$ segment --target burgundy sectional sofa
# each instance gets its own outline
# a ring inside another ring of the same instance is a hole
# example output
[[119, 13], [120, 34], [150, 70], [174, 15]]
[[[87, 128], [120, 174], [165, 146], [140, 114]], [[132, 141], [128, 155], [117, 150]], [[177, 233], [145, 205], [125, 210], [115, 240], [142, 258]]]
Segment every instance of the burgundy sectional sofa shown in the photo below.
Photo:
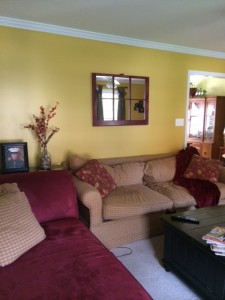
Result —
[[45, 231], [46, 238], [17, 259], [16, 261], [4, 267], [0, 267], [0, 300], [11, 300], [88, 300], [131, 300], [152, 299], [137, 281], [119, 261], [105, 247], [88, 229], [79, 219], [78, 215], [76, 195], [73, 185], [71, 174], [66, 171], [59, 170], [55, 171], [46, 171], [0, 175], [0, 184], [5, 183], [17, 183], [20, 190], [25, 192], [35, 216]]

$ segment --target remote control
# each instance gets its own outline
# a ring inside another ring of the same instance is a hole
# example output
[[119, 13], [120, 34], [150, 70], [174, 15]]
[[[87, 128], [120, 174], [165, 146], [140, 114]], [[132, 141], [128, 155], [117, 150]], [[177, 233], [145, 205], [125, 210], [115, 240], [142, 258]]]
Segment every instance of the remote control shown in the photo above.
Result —
[[177, 216], [172, 215], [171, 218], [172, 220], [180, 222], [188, 223], [199, 224], [200, 222], [200, 221], [194, 218], [188, 216], [184, 216], [176, 215]]

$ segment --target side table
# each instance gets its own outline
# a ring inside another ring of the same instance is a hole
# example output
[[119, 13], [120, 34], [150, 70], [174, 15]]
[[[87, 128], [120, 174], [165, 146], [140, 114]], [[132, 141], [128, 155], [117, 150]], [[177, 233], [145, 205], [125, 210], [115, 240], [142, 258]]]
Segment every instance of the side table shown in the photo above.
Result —
[[29, 172], [40, 171], [44, 171], [59, 170], [63, 170], [62, 166], [60, 165], [52, 165], [50, 170], [42, 170], [37, 167], [31, 167], [29, 168]]

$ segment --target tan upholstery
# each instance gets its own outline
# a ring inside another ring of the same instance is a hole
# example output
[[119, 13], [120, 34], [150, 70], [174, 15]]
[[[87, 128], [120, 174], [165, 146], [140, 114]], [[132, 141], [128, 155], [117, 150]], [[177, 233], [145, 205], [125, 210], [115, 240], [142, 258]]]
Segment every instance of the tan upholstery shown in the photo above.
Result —
[[106, 197], [103, 200], [103, 218], [106, 220], [113, 220], [132, 217], [133, 216], [142, 215], [151, 212], [165, 211], [167, 209], [171, 209], [173, 205], [173, 201], [168, 201], [168, 198], [161, 194], [150, 189], [146, 186], [139, 184], [135, 184], [137, 185], [132, 185], [120, 187], [117, 188]]
[[1, 243], [0, 250], [0, 266], [3, 267], [10, 264], [23, 254], [34, 246], [42, 241], [46, 237], [43, 229], [38, 222], [35, 217], [31, 210], [29, 202], [24, 192], [17, 191], [17, 184], [12, 184], [9, 189], [9, 184], [4, 184], [4, 187], [1, 188], [9, 191], [0, 197], [0, 239]]
[[144, 171], [145, 177], [146, 178], [152, 182], [163, 182], [172, 181], [173, 178], [175, 174], [175, 165], [176, 163], [175, 156], [171, 156], [171, 157], [153, 160], [151, 160], [148, 162], [147, 163]]
[[160, 216], [164, 213], [154, 213], [143, 215], [136, 216], [131, 218], [127, 218], [114, 221], [104, 222], [99, 226], [93, 227], [91, 230], [104, 244], [107, 248], [111, 248], [120, 246], [137, 240], [144, 239], [154, 235], [161, 234], [163, 230], [161, 221], [160, 220]]
[[90, 226], [91, 228], [97, 225], [102, 224], [103, 221], [102, 216], [102, 199], [100, 194], [96, 188], [87, 183], [82, 181], [75, 177], [73, 178], [79, 200], [89, 209], [90, 217]]
[[[166, 211], [162, 211], [160, 212], [156, 212], [140, 215], [134, 217], [117, 220], [108, 221], [104, 222], [100, 225], [91, 228], [91, 230], [104, 245], [108, 248], [112, 248], [121, 246], [125, 244], [130, 243], [137, 240], [146, 239], [153, 236], [157, 235], [162, 234], [163, 230], [163, 225], [160, 218]], [[184, 211], [190, 208], [183, 208]], [[177, 211], [182, 211], [181, 209]]]
[[77, 155], [72, 155], [70, 158], [69, 162], [69, 166], [72, 171], [77, 171], [85, 165], [88, 161], [87, 159], [82, 158]]
[[157, 191], [167, 197], [172, 201], [174, 209], [178, 208], [187, 207], [194, 205], [196, 205], [196, 201], [186, 189], [180, 186], [176, 185], [171, 182], [167, 182], [163, 183], [148, 183], [148, 187]]
[[18, 189], [17, 183], [3, 183], [5, 184], [1, 184], [0, 187], [0, 196], [2, 196], [9, 193], [20, 192], [19, 187]]
[[[162, 224], [160, 220], [160, 216], [166, 213], [166, 209], [176, 209], [177, 212], [189, 209], [195, 209], [196, 201], [185, 188], [173, 184], [172, 181], [175, 171], [175, 153], [170, 154], [148, 155], [129, 157], [98, 159], [99, 163], [103, 165], [113, 178], [117, 184], [117, 188], [103, 199], [98, 191], [91, 185], [80, 180], [74, 176], [74, 184], [77, 192], [80, 205], [85, 211], [85, 218], [88, 220], [90, 229], [108, 248], [116, 247], [137, 240], [147, 238], [163, 232]], [[219, 205], [225, 204], [225, 168], [223, 167], [217, 184], [220, 188], [221, 194]], [[73, 163], [70, 169], [73, 170], [87, 161], [74, 156], [69, 163]]]
[[114, 180], [117, 186], [123, 186], [135, 184], [142, 184], [143, 182], [143, 174], [145, 166], [144, 162], [140, 162], [135, 163], [130, 163], [118, 164], [114, 166], [109, 166], [105, 164], [102, 164], [105, 168], [110, 174]]

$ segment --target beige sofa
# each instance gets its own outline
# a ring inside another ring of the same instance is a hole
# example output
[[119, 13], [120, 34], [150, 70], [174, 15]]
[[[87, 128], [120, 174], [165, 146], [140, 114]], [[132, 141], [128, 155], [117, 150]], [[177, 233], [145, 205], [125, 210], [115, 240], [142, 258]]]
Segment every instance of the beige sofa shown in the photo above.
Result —
[[[173, 210], [180, 211], [190, 209], [195, 209], [196, 201], [185, 188], [176, 185], [172, 182], [175, 172], [175, 153], [168, 154], [150, 155], [130, 157], [103, 159], [98, 160], [110, 174], [114, 180], [117, 186], [111, 193], [102, 199], [98, 190], [93, 186], [81, 180], [74, 176], [74, 183], [78, 196], [80, 208], [80, 213], [89, 226], [91, 231], [98, 237], [107, 248], [117, 247], [133, 241], [147, 238], [159, 234], [163, 232], [162, 224], [159, 217], [164, 214], [169, 210]], [[73, 174], [82, 167], [87, 161], [75, 155], [71, 155], [69, 162], [69, 166], [64, 163], [64, 167], [69, 167]], [[221, 194], [219, 204], [225, 204], [225, 169], [223, 166], [220, 176], [219, 182], [216, 183], [220, 190]]]

